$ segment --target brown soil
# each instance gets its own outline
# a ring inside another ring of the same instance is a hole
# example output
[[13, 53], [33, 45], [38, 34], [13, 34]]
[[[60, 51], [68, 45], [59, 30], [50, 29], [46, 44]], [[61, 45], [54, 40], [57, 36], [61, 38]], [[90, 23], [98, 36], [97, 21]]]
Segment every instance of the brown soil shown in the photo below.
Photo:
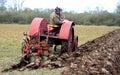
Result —
[[[120, 75], [120, 29], [116, 29], [118, 30], [114, 30], [114, 31], [107, 34], [92, 41], [88, 41], [88, 42], [80, 46], [78, 50], [74, 52], [69, 54], [65, 53], [64, 54], [60, 56], [52, 55], [49, 56], [48, 60], [44, 61], [41, 61], [39, 65], [41, 67], [46, 67], [52, 69], [56, 68], [65, 67], [64, 72], [63, 70], [62, 75]], [[18, 67], [14, 65], [11, 69], [5, 69], [4, 72], [7, 71], [14, 69], [18, 69]], [[35, 66], [33, 67], [32, 65], [32, 68], [39, 68]]]
[[66, 59], [73, 59], [69, 62], [69, 66], [67, 66], [65, 70], [62, 73], [62, 75], [73, 75], [71, 74], [80, 75], [120, 75], [120, 29], [118, 29], [114, 31], [107, 34], [92, 41], [90, 41], [79, 47], [79, 51], [74, 52], [69, 58]]

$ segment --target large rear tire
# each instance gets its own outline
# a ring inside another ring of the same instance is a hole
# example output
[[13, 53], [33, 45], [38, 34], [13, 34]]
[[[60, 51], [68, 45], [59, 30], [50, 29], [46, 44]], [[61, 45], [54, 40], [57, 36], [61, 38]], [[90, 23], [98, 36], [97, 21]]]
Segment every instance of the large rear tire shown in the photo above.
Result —
[[61, 51], [61, 55], [62, 54], [66, 52], [68, 52], [68, 42], [69, 41], [65, 40], [63, 41], [62, 42]]
[[79, 50], [78, 49], [78, 36], [75, 36], [74, 39], [73, 47], [73, 51]]

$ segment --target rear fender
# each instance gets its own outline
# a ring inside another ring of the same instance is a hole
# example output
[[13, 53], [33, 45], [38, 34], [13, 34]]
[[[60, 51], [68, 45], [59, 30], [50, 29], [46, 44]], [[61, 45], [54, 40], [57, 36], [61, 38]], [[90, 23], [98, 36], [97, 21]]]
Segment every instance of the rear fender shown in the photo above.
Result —
[[31, 23], [30, 28], [29, 35], [32, 36], [37, 33], [37, 34], [40, 33], [38, 34], [43, 34], [45, 30], [46, 32], [47, 30], [47, 21], [43, 18], [34, 18]]
[[62, 24], [59, 34], [59, 38], [68, 40], [71, 27], [73, 27], [71, 26], [75, 24], [71, 21], [65, 20], [67, 21], [63, 21], [66, 22]]

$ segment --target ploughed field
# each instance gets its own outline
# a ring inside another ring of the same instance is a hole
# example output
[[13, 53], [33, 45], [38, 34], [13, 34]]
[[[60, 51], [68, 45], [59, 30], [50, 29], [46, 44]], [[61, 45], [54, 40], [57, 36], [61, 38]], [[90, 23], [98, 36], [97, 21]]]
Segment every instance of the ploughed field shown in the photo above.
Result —
[[118, 30], [114, 30], [114, 31], [107, 34], [94, 40], [88, 42], [80, 46], [78, 51], [75, 52], [70, 55], [67, 55], [69, 56], [64, 59], [66, 59], [65, 62], [67, 62], [67, 66], [68, 65], [64, 71], [63, 70], [63, 75], [73, 75], [71, 74], [80, 75], [85, 75], [83, 74], [88, 75], [120, 75], [120, 29], [116, 29]]
[[[0, 41], [1, 41], [0, 46], [1, 47], [0, 50], [2, 53], [0, 53], [0, 74], [28, 74], [30, 75], [39, 74], [57, 75], [80, 75], [120, 75], [120, 34], [120, 29], [117, 29], [120, 27], [116, 27], [98, 26], [75, 26], [75, 32], [77, 36], [78, 34], [79, 40], [79, 49], [74, 52], [69, 54], [65, 53], [63, 55], [59, 56], [55, 55], [51, 55], [46, 61], [40, 63], [40, 66], [38, 67], [30, 66], [26, 68], [22, 71], [19, 71], [20, 69], [16, 64], [19, 62], [21, 54], [21, 51], [16, 49], [20, 49], [20, 44], [16, 44], [21, 42], [20, 41], [20, 37], [22, 40], [22, 32], [11, 32], [15, 30], [22, 31], [23, 28], [23, 32], [26, 30], [28, 30], [27, 26], [18, 26], [14, 25], [11, 27], [10, 27], [7, 25], [8, 28], [14, 28], [12, 29], [4, 29], [4, 31], [8, 32], [5, 34], [1, 34]], [[6, 33], [1, 30], [0, 29], [0, 33]], [[5, 26], [1, 25], [3, 28], [7, 28]], [[11, 42], [9, 38], [11, 38], [12, 41]], [[7, 34], [9, 35], [7, 38]], [[6, 38], [7, 40], [3, 39]], [[46, 71], [43, 71], [44, 69]], [[15, 44], [11, 44], [14, 43], [15, 43]], [[42, 68], [43, 70], [41, 70]], [[32, 70], [32, 74], [31, 72]], [[16, 42], [17, 41], [19, 42]], [[28, 73], [25, 73], [26, 72]]]

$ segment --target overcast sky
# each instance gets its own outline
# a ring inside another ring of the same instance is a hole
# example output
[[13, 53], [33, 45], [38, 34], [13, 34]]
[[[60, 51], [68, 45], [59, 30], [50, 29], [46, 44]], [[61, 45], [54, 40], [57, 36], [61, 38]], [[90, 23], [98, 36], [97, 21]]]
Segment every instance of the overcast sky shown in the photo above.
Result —
[[65, 11], [72, 11], [72, 10], [76, 12], [83, 12], [89, 9], [92, 10], [93, 10], [97, 7], [98, 7], [103, 10], [108, 10], [106, 11], [113, 12], [114, 11], [118, 2], [120, 2], [120, 0], [25, 0], [23, 7], [28, 7], [32, 9], [37, 8], [43, 8], [41, 9], [48, 8], [52, 8], [53, 9], [58, 6], [59, 7], [60, 7]]

